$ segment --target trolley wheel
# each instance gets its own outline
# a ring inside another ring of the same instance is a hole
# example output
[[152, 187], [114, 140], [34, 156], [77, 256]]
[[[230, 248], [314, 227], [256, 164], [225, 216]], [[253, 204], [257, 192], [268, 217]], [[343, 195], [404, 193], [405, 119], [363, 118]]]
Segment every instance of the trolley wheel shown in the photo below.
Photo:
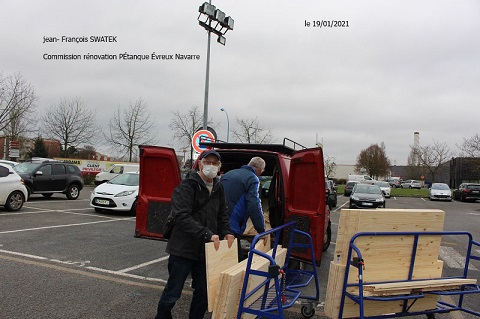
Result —
[[435, 319], [435, 314], [431, 313], [430, 314], [426, 314], [427, 318], [428, 319]]
[[301, 309], [301, 314], [306, 318], [312, 318], [314, 316], [315, 312], [314, 306], [313, 308], [312, 305], [303, 305]]

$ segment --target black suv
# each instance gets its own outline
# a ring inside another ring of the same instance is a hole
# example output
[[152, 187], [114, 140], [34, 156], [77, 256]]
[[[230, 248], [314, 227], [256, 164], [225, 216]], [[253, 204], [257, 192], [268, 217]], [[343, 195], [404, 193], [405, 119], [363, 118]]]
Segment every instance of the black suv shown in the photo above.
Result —
[[46, 197], [51, 197], [55, 193], [65, 193], [68, 199], [73, 200], [78, 198], [84, 185], [79, 168], [75, 165], [48, 159], [32, 159], [32, 160], [24, 162], [15, 166], [14, 170], [23, 178], [29, 194], [41, 194]]

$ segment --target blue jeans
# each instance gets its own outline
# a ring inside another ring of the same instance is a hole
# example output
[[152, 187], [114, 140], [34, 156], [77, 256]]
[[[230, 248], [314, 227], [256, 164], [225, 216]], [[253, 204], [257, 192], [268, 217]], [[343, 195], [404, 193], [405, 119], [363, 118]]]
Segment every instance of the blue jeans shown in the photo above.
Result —
[[171, 319], [172, 317], [171, 311], [178, 299], [180, 298], [184, 284], [190, 272], [191, 273], [192, 279], [192, 287], [194, 290], [189, 315], [189, 319], [203, 319], [208, 307], [206, 268], [205, 261], [196, 261], [177, 256], [170, 255], [168, 265], [169, 277], [159, 302], [155, 319]]

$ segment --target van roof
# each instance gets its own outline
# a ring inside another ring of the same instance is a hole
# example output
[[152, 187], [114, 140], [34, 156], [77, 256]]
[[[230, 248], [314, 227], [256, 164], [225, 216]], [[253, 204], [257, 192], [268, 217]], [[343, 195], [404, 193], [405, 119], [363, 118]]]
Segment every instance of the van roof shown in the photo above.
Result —
[[[252, 150], [260, 150], [274, 152], [289, 155], [293, 155], [297, 150], [302, 149], [306, 149], [306, 147], [287, 138], [284, 137], [283, 144], [262, 144], [240, 143], [235, 143], [213, 142], [200, 142], [199, 144], [202, 146], [206, 146], [213, 147], [219, 149], [229, 149]], [[286, 145], [286, 143], [292, 144], [292, 147]]]

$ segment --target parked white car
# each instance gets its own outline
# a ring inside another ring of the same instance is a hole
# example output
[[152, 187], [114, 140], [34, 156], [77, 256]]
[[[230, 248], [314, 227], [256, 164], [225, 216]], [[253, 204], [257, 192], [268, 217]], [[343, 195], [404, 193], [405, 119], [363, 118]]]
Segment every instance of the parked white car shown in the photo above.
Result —
[[13, 169], [9, 164], [0, 164], [0, 205], [4, 206], [6, 210], [11, 211], [16, 211], [20, 210], [23, 206], [24, 202], [28, 200], [28, 192], [24, 184], [23, 180]]
[[136, 211], [136, 199], [138, 194], [139, 184], [139, 174], [135, 172], [136, 173], [127, 173], [116, 176], [109, 181], [98, 186], [92, 191], [90, 198], [90, 206], [95, 208], [93, 209], [98, 212], [105, 210], [118, 211], [129, 211], [134, 215]]
[[382, 192], [386, 198], [390, 198], [391, 196], [391, 187], [389, 183], [390, 182], [382, 181], [378, 181], [373, 184], [379, 186], [382, 191]]
[[431, 187], [429, 189], [429, 199], [432, 200], [441, 200], [452, 201], [452, 192], [450, 188], [447, 184], [443, 183], [433, 183]]

